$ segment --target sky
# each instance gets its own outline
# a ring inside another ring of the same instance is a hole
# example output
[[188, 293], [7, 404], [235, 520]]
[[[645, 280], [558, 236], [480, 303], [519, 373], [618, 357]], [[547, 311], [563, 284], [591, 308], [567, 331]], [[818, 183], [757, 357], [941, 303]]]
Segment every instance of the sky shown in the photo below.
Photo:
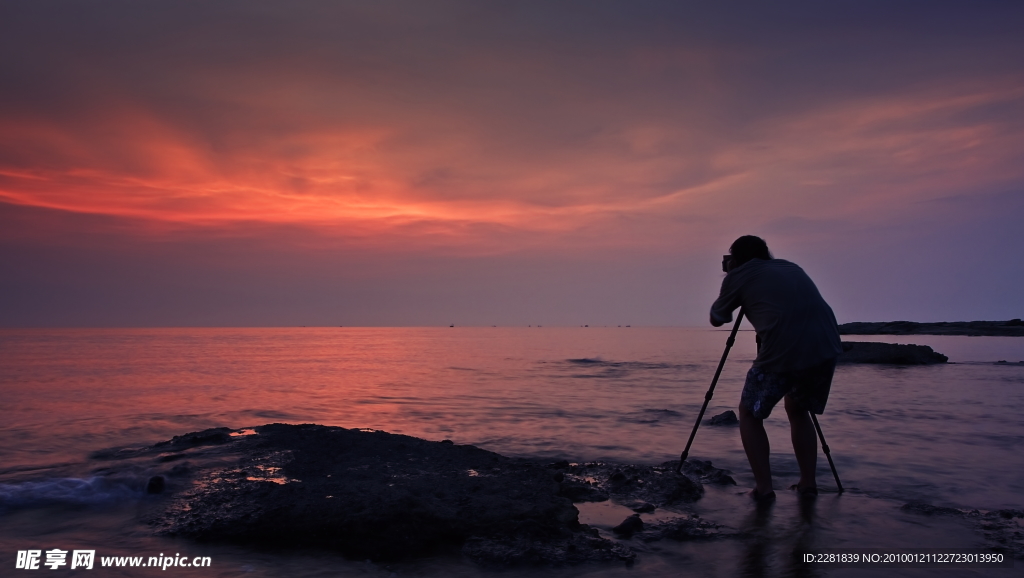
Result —
[[151, 326], [704, 325], [721, 281], [721, 256], [738, 235], [762, 235], [776, 257], [796, 262], [808, 272], [841, 321], [1010, 319], [1024, 316], [1024, 3], [1013, 1], [684, 2], [680, 1], [102, 1], [0, 0], [0, 327]]

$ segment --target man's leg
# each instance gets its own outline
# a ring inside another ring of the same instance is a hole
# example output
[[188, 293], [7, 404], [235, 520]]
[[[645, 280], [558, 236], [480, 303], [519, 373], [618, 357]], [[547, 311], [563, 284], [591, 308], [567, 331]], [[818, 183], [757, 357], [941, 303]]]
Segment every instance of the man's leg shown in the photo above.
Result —
[[769, 459], [770, 453], [770, 447], [769, 440], [763, 425], [763, 420], [757, 418], [740, 403], [739, 410], [739, 415], [741, 439], [756, 482], [755, 492], [757, 496], [763, 496], [773, 491]]
[[805, 409], [800, 409], [788, 394], [785, 398], [785, 407], [791, 426], [791, 439], [801, 475], [798, 485], [799, 489], [816, 488], [816, 462], [818, 450], [816, 433], [809, 412]]

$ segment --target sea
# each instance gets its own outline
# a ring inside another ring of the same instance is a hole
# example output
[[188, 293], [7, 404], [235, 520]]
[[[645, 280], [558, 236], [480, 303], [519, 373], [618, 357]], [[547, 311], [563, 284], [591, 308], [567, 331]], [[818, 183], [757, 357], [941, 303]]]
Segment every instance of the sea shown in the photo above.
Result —
[[[847, 336], [848, 340], [925, 344], [950, 357], [949, 364], [922, 366], [839, 365], [827, 408], [819, 421], [845, 491], [840, 493], [824, 455], [818, 461], [819, 498], [804, 502], [785, 489], [799, 478], [782, 407], [766, 420], [778, 499], [770, 508], [757, 508], [743, 493], [754, 486], [736, 427], [701, 425], [689, 455], [730, 471], [737, 486], [706, 486], [706, 495], [687, 510], [734, 533], [733, 537], [691, 541], [623, 542], [639, 553], [636, 561], [555, 568], [486, 568], [452, 555], [392, 564], [346, 559], [327, 551], [270, 551], [157, 536], [143, 514], [155, 498], [144, 492], [150, 472], [109, 457], [120, 449], [144, 447], [186, 433], [214, 427], [247, 428], [269, 423], [311, 423], [378, 430], [478, 446], [501, 454], [544, 461], [603, 462], [652, 465], [679, 458], [725, 346], [728, 331], [699, 328], [647, 327], [537, 327], [25, 329], [0, 329], [0, 575], [271, 577], [386, 576], [553, 576], [1021, 576], [1021, 559], [1015, 568], [977, 568], [952, 563], [942, 569], [829, 566], [802, 562], [800, 555], [833, 549], [984, 549], [1020, 542], [1021, 518], [1011, 518], [995, 531], [979, 519], [987, 511], [1024, 509], [1024, 363], [1024, 338], [941, 336]], [[745, 374], [755, 355], [754, 332], [742, 330], [724, 369], [706, 416], [736, 408]], [[100, 557], [158, 556], [209, 557], [209, 567], [101, 567]], [[611, 528], [633, 512], [614, 502], [579, 505], [581, 519], [612, 539]], [[47, 551], [95, 550], [94, 569], [44, 566]], [[41, 550], [40, 570], [19, 569], [18, 551]], [[658, 511], [641, 516], [650, 524], [679, 513]], [[938, 515], [906, 504], [950, 508]]]

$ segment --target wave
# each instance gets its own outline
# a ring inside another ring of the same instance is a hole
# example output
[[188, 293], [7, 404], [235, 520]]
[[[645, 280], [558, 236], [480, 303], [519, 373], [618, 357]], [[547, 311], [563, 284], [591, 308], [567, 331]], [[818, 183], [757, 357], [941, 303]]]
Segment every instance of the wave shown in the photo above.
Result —
[[654, 362], [630, 361], [606, 361], [599, 358], [580, 358], [576, 359], [567, 359], [566, 362], [579, 366], [603, 368], [629, 369], [632, 370], [660, 370], [667, 369], [674, 370], [695, 368], [699, 366], [692, 364], [677, 364]]
[[75, 478], [59, 478], [10, 484], [0, 484], [0, 510], [5, 509], [28, 508], [55, 505], [75, 505], [86, 506], [120, 502], [141, 497], [145, 494], [145, 481], [129, 478], [115, 478], [96, 476], [87, 479]]
[[665, 409], [644, 409], [632, 412], [619, 417], [620, 422], [643, 424], [657, 424], [663, 421], [673, 421], [683, 416], [681, 413], [673, 410]]

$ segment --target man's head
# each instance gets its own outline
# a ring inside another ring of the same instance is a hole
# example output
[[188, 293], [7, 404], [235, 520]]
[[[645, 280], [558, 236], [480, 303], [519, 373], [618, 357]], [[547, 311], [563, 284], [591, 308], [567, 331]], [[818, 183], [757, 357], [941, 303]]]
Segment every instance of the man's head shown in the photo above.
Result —
[[750, 235], [746, 235], [740, 237], [731, 245], [729, 259], [723, 263], [724, 268], [728, 271], [736, 268], [755, 258], [769, 260], [773, 258], [769, 250], [765, 241], [759, 237]]

